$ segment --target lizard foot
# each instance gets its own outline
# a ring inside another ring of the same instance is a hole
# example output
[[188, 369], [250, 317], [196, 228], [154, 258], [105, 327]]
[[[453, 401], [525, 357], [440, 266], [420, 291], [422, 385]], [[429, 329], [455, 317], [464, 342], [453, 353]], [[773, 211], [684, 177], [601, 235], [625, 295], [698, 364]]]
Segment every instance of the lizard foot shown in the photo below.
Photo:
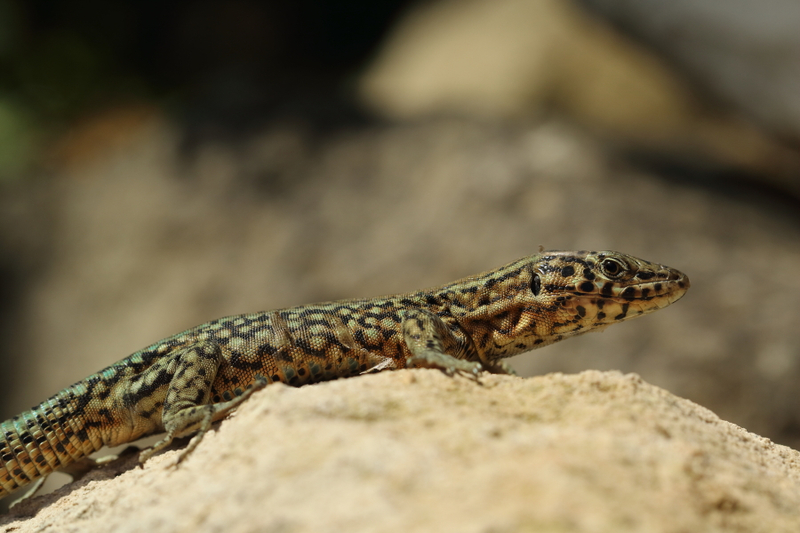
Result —
[[483, 369], [482, 363], [474, 362], [464, 361], [443, 353], [431, 350], [426, 350], [418, 354], [407, 357], [406, 363], [407, 367], [411, 368], [415, 367], [420, 368], [432, 368], [441, 370], [451, 376], [459, 373], [477, 381], [480, 374]]
[[503, 374], [517, 376], [517, 373], [506, 361], [501, 360], [488, 363], [484, 363], [484, 369], [488, 372], [494, 374]]

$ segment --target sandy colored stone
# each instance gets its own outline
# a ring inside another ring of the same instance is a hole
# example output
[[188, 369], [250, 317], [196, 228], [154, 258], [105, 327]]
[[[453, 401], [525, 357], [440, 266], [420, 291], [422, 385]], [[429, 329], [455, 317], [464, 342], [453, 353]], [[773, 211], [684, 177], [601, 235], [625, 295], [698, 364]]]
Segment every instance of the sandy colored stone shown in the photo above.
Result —
[[479, 384], [430, 370], [385, 373], [294, 389], [279, 384], [256, 395], [207, 437], [187, 460], [174, 468], [180, 450], [171, 450], [152, 459], [143, 469], [133, 468], [133, 457], [115, 478], [111, 468], [97, 470], [83, 480], [26, 503], [11, 516], [0, 518], [0, 531], [120, 532], [381, 531], [455, 531], [474, 532], [537, 531], [569, 532], [796, 531], [800, 528], [800, 454], [722, 420], [706, 409], [649, 384], [634, 374], [590, 371], [575, 375], [554, 374], [529, 379], [487, 375]]
[[517, 120], [556, 111], [628, 145], [645, 146], [691, 160], [698, 157], [763, 175], [783, 188], [797, 192], [796, 177], [800, 163], [798, 152], [763, 134], [744, 118], [720, 112], [720, 102], [711, 105], [692, 90], [691, 84], [650, 53], [621, 36], [566, 0], [442, 0], [421, 3], [399, 22], [360, 81], [359, 92], [365, 104], [379, 114], [400, 120], [447, 113]]
[[690, 116], [692, 104], [687, 88], [655, 60], [630, 46], [566, 2], [559, 0], [442, 0], [421, 4], [398, 23], [371, 66], [361, 78], [360, 89], [365, 102], [384, 115], [404, 119], [432, 113], [453, 112], [505, 118], [516, 118], [541, 113], [543, 108], [555, 105], [589, 122], [620, 129], [636, 128], [646, 121], [648, 129], [681, 127]]

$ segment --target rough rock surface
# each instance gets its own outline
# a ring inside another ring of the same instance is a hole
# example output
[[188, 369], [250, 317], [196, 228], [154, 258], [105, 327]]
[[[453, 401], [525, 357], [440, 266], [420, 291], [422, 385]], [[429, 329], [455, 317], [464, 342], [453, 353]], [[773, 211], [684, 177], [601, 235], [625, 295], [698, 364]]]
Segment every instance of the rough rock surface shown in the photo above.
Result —
[[0, 520], [0, 531], [122, 532], [289, 531], [443, 531], [486, 532], [525, 531], [569, 532], [799, 531], [800, 527], [800, 453], [721, 420], [708, 410], [647, 383], [634, 374], [590, 371], [575, 375], [554, 374], [526, 379], [507, 376], [485, 376], [479, 385], [463, 377], [450, 378], [437, 371], [417, 370], [380, 374], [295, 389], [280, 385], [267, 387], [209, 434], [193, 454], [175, 469], [180, 450], [170, 450], [150, 460], [143, 469], [134, 468], [135, 458], [93, 472], [81, 481], [25, 503]]

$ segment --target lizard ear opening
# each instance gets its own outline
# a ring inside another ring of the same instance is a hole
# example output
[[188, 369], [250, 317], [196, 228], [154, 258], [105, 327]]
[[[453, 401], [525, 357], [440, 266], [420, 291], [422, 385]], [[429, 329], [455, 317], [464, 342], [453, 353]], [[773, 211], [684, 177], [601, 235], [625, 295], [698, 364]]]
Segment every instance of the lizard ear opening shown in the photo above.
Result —
[[541, 290], [541, 279], [538, 273], [534, 272], [533, 277], [531, 284], [531, 288], [534, 296], [538, 296]]

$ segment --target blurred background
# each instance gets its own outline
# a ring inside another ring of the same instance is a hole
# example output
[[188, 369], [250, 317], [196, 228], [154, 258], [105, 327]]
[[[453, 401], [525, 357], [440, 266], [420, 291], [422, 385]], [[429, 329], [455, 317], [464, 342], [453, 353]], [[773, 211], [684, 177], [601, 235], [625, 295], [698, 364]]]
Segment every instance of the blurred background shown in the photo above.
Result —
[[800, 4], [791, 0], [628, 1], [624, 0], [336, 0], [190, 2], [0, 1], [0, 419], [9, 417], [157, 339], [220, 316], [340, 298], [372, 296], [421, 289], [502, 265], [539, 249], [614, 249], [679, 268], [691, 276], [692, 288], [680, 303], [651, 316], [511, 359], [521, 375], [601, 369], [638, 373], [646, 380], [707, 407], [723, 418], [783, 444], [800, 448], [800, 33]]

